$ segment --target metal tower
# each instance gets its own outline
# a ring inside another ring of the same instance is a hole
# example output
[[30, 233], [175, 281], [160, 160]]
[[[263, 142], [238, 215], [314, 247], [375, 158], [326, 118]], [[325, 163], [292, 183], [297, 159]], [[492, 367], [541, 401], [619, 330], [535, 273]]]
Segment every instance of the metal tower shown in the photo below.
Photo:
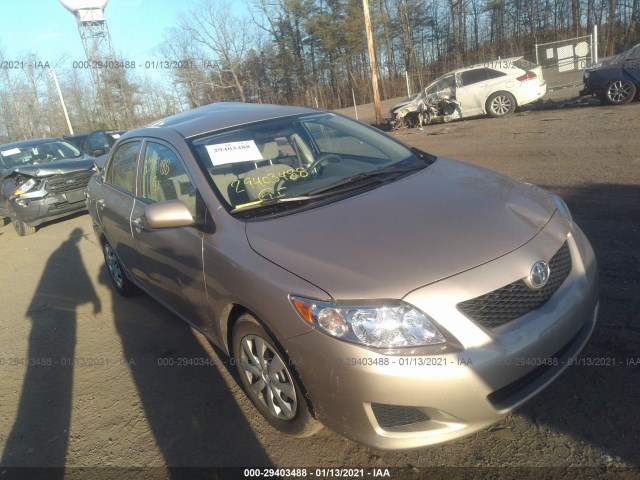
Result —
[[78, 28], [85, 52], [92, 81], [94, 85], [97, 103], [100, 107], [102, 120], [115, 125], [113, 102], [113, 96], [108, 86], [110, 74], [109, 69], [115, 58], [112, 43], [104, 13], [108, 0], [59, 0], [61, 4], [75, 16]]
[[96, 62], [113, 60], [114, 53], [108, 28], [104, 13], [108, 0], [59, 0], [62, 5], [76, 17], [78, 29], [82, 40], [87, 59], [91, 63], [90, 67], [95, 67]]

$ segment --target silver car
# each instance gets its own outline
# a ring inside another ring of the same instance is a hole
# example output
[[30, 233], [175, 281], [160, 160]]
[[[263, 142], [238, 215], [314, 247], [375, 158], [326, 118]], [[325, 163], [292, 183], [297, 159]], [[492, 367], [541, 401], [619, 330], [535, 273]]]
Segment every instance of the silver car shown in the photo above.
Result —
[[352, 440], [383, 449], [407, 449], [449, 441], [489, 426], [548, 386], [577, 356], [593, 332], [598, 310], [598, 272], [593, 250], [560, 198], [539, 188], [478, 167], [409, 148], [374, 129], [332, 113], [294, 107], [220, 103], [185, 112], [123, 135], [113, 148], [102, 172], [92, 178], [87, 190], [88, 207], [116, 290], [127, 297], [143, 290], [186, 321], [231, 357], [246, 393], [263, 416], [277, 429], [296, 436], [310, 435], [323, 424]]

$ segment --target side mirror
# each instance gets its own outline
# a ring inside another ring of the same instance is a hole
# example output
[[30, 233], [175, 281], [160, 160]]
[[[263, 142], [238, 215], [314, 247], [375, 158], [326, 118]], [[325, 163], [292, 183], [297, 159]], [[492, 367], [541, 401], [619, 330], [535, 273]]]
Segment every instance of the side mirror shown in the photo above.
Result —
[[168, 200], [146, 206], [144, 213], [145, 226], [155, 229], [189, 226], [194, 225], [195, 221], [186, 205], [181, 200]]

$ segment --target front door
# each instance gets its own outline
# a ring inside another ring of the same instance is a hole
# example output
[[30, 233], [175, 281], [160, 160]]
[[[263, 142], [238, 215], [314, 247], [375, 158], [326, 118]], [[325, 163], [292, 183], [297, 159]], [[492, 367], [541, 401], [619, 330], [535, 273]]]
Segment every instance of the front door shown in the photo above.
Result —
[[179, 200], [185, 203], [195, 218], [202, 213], [197, 211], [197, 192], [186, 172], [178, 154], [167, 144], [155, 140], [146, 142], [143, 152], [139, 188], [139, 194], [134, 203], [131, 219], [131, 227], [136, 243], [136, 259], [131, 265], [132, 274], [161, 302], [195, 326], [202, 327], [208, 313], [203, 274], [202, 250], [203, 232], [195, 227], [187, 227], [151, 229], [144, 225], [144, 209], [148, 204], [169, 200]]

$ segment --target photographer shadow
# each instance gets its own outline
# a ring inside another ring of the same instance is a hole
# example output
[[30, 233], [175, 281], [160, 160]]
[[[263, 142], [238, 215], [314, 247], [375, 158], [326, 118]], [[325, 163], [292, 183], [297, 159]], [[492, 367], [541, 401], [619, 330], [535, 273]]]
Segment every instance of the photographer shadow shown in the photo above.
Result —
[[210, 355], [205, 347], [206, 341], [189, 326], [148, 296], [125, 298], [115, 293], [107, 269], [103, 265], [98, 281], [107, 286], [112, 294], [113, 319], [122, 344], [123, 355], [128, 364], [138, 392], [139, 399], [157, 446], [163, 456], [171, 478], [180, 478], [185, 471], [181, 467], [205, 467], [210, 468], [251, 466], [256, 467], [270, 467], [272, 463], [248, 423], [218, 368], [219, 358]]
[[[32, 321], [27, 353], [23, 363], [26, 369], [16, 419], [5, 446], [0, 463], [3, 467], [63, 467], [66, 461], [71, 417], [74, 368], [74, 358], [79, 307], [86, 304], [92, 304], [94, 314], [101, 312], [101, 305], [83, 263], [78, 244], [85, 235], [81, 228], [74, 228], [69, 237], [49, 258], [26, 314]], [[50, 478], [62, 478], [65, 474], [63, 469], [49, 470]], [[75, 288], [69, 289], [69, 279], [73, 279]]]

